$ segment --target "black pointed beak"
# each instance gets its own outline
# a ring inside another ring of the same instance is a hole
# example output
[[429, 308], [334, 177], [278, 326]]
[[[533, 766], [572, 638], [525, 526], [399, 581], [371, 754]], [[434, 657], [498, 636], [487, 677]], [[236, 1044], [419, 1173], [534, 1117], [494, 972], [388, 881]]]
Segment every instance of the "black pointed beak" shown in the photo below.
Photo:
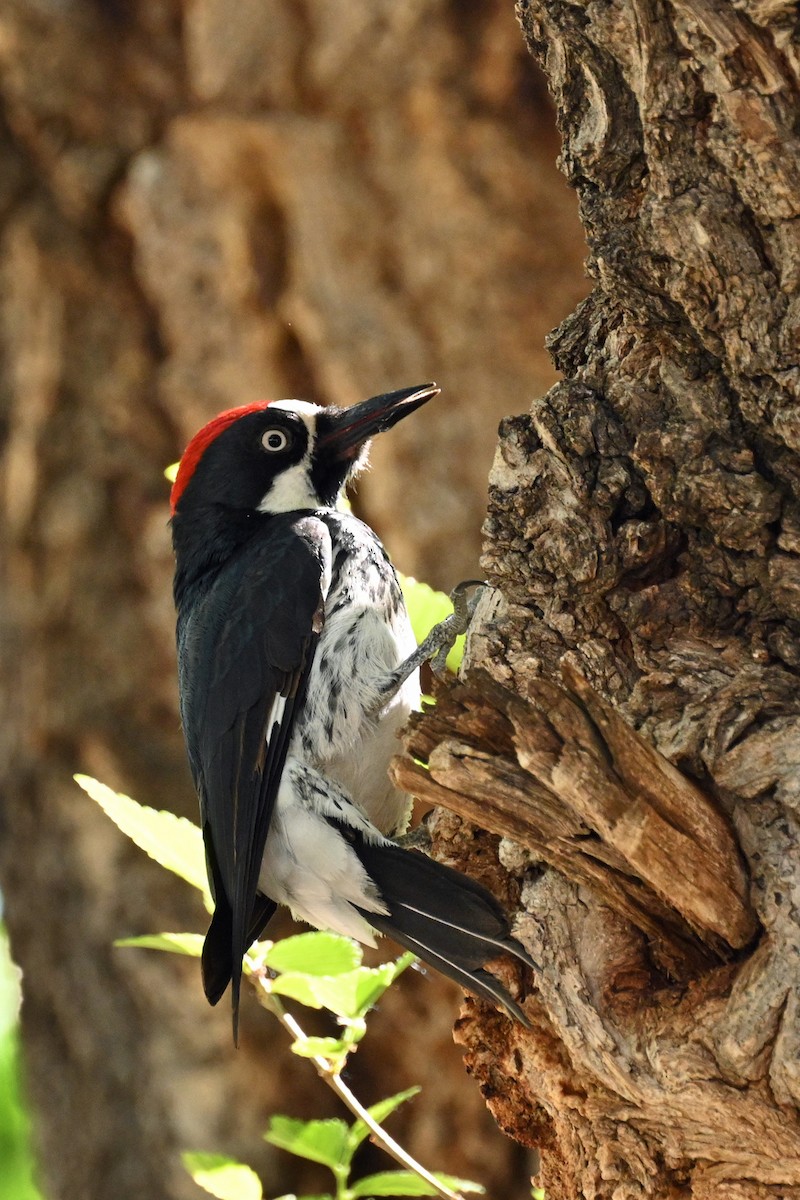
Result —
[[327, 409], [321, 417], [317, 446], [344, 462], [356, 459], [363, 445], [375, 435], [391, 428], [406, 416], [414, 412], [438, 394], [441, 390], [435, 382], [375, 396], [346, 409]]

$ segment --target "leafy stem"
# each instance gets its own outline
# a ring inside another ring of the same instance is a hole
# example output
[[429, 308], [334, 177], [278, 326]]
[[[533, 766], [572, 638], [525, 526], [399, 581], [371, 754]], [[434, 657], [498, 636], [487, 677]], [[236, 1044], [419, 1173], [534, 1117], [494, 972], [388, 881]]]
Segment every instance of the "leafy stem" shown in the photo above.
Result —
[[[308, 1055], [319, 1076], [334, 1092], [350, 1111], [354, 1115], [366, 1125], [370, 1132], [372, 1141], [397, 1162], [423, 1179], [444, 1200], [464, 1200], [461, 1194], [449, 1188], [418, 1162], [398, 1143], [391, 1137], [360, 1102], [343, 1080], [339, 1071], [329, 1059], [321, 1055]], [[253, 972], [259, 991], [259, 997], [262, 1004], [274, 1014], [283, 1026], [300, 1046], [308, 1045], [309, 1039], [295, 1018], [285, 1009], [278, 996], [273, 993], [264, 971], [256, 968]]]
[[[441, 1173], [430, 1173], [387, 1133], [380, 1123], [420, 1090], [416, 1086], [364, 1107], [341, 1078], [346, 1063], [367, 1032], [367, 1014], [397, 978], [415, 959], [410, 952], [377, 967], [364, 967], [361, 948], [354, 941], [332, 933], [312, 932], [254, 945], [245, 959], [245, 970], [257, 988], [260, 1000], [277, 1018], [293, 1039], [291, 1049], [296, 1055], [310, 1059], [317, 1072], [356, 1118], [352, 1125], [339, 1118], [303, 1120], [280, 1115], [272, 1116], [265, 1138], [278, 1148], [327, 1167], [334, 1176], [336, 1196], [306, 1197], [299, 1200], [361, 1200], [389, 1196], [437, 1196], [444, 1200], [463, 1200], [463, 1193], [484, 1191], [478, 1184]], [[127, 836], [155, 860], [199, 890], [209, 911], [213, 906], [207, 883], [201, 832], [192, 822], [138, 803], [85, 775], [75, 779]], [[263, 1200], [263, 1187], [252, 1168], [220, 1154], [188, 1150], [182, 1154], [184, 1165], [201, 1188], [219, 1200]], [[119, 944], [200, 957], [204, 938], [200, 934], [167, 932], [120, 939]], [[282, 1004], [285, 997], [312, 1009], [325, 1009], [338, 1019], [340, 1036], [309, 1036]], [[352, 1161], [360, 1145], [369, 1138], [403, 1168], [351, 1179]]]

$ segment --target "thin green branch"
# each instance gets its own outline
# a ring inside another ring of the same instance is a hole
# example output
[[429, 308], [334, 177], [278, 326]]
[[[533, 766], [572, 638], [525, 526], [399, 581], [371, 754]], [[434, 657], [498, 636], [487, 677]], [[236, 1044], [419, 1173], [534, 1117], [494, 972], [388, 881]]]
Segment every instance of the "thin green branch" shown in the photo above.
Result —
[[[311, 1056], [310, 1059], [321, 1079], [332, 1089], [350, 1111], [368, 1127], [371, 1133], [371, 1140], [397, 1162], [423, 1179], [444, 1200], [465, 1200], [461, 1194], [450, 1189], [419, 1163], [377, 1123], [326, 1059], [320, 1056]], [[265, 1007], [270, 1009], [296, 1042], [307, 1042], [307, 1036], [295, 1018], [285, 1010], [279, 998], [271, 992], [268, 981], [262, 970], [254, 969], [252, 975], [260, 990], [260, 998]]]

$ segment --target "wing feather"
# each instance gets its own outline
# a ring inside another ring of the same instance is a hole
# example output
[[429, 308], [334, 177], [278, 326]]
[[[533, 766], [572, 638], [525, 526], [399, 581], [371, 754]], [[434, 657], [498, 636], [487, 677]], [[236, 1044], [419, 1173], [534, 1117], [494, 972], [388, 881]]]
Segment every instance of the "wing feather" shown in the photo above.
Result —
[[192, 772], [200, 800], [202, 824], [216, 909], [203, 954], [204, 987], [212, 1004], [219, 999], [230, 977], [236, 1034], [242, 958], [275, 909], [257, 894], [257, 882], [275, 800], [323, 621], [325, 593], [330, 572], [330, 538], [325, 524], [312, 516], [295, 513], [266, 518], [260, 531], [220, 569], [200, 598], [177, 621], [182, 718]]

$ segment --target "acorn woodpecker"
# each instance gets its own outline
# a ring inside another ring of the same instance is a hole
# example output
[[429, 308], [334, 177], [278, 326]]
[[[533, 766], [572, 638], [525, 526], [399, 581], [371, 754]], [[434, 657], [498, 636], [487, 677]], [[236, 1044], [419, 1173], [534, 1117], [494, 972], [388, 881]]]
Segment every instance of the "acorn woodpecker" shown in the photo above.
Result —
[[377, 535], [340, 505], [345, 485], [364, 464], [368, 441], [439, 394], [433, 383], [379, 395], [344, 410], [291, 399], [251, 404], [224, 412], [195, 434], [181, 460], [171, 495], [181, 716], [190, 766], [199, 798], [208, 871], [216, 907], [201, 955], [204, 989], [211, 1004], [217, 1003], [231, 980], [235, 1038], [243, 957], [281, 903], [302, 921], [375, 945], [375, 931], [388, 935], [473, 993], [497, 1001], [524, 1024], [525, 1014], [484, 964], [503, 952], [536, 966], [510, 932], [507, 918], [495, 899], [473, 880], [393, 841], [408, 825], [412, 799], [395, 788], [386, 773], [399, 730], [419, 700], [418, 666], [451, 643], [462, 627], [452, 615], [417, 648], [395, 572]]

